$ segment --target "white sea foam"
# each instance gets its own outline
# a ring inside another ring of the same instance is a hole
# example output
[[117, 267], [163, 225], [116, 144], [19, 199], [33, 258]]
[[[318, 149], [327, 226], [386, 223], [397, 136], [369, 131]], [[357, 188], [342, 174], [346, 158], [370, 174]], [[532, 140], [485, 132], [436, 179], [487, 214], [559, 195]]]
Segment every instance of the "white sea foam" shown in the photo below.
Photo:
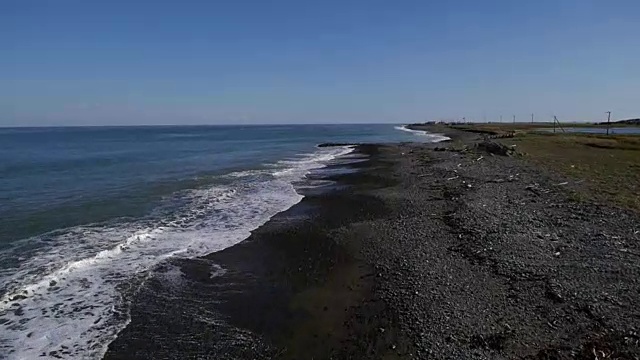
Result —
[[269, 170], [245, 170], [243, 171], [239, 171], [230, 173], [226, 175], [227, 177], [238, 178], [255, 176], [269, 174]]
[[[41, 245], [15, 268], [0, 271], [0, 287], [4, 292], [0, 297], [0, 358], [15, 359], [27, 359], [58, 356], [65, 358], [97, 359], [102, 357], [107, 346], [128, 323], [128, 309], [118, 288], [147, 273], [161, 262], [172, 257], [193, 257], [224, 249], [246, 239], [252, 230], [265, 223], [272, 216], [299, 202], [302, 198], [291, 185], [311, 170], [322, 167], [336, 157], [351, 152], [351, 148], [326, 148], [314, 153], [283, 161], [271, 170], [272, 176], [259, 182], [238, 182], [228, 186], [218, 186], [181, 192], [175, 195], [183, 206], [162, 218], [131, 221], [118, 224], [81, 226], [35, 237], [24, 241]], [[181, 274], [175, 269], [164, 275], [178, 280]], [[6, 261], [16, 253], [0, 253], [0, 261]], [[210, 276], [221, 276], [224, 269], [214, 268]], [[238, 173], [241, 177], [253, 175]]]
[[353, 152], [353, 147], [347, 146], [342, 146], [338, 147], [330, 147], [324, 148], [313, 154], [302, 154], [298, 159], [284, 160], [279, 161], [278, 164], [285, 167], [284, 169], [273, 172], [273, 176], [280, 177], [284, 176], [288, 177], [299, 178], [311, 170], [318, 168], [318, 163], [324, 164], [334, 159], [348, 154]]
[[225, 274], [226, 272], [226, 270], [220, 266], [215, 264], [213, 264], [210, 274], [210, 278], [213, 278], [221, 276]]
[[401, 126], [396, 126], [394, 127], [395, 129], [412, 133], [415, 135], [426, 137], [428, 142], [439, 142], [443, 141], [450, 140], [450, 138], [442, 134], [432, 133], [426, 131], [409, 129], [406, 124]]

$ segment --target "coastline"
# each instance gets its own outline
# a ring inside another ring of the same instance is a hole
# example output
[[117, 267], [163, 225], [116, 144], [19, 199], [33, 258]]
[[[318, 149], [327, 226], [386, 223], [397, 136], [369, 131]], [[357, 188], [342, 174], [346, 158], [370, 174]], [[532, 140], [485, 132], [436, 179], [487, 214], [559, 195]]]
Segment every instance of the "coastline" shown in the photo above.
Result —
[[442, 124], [410, 124], [405, 126], [408, 129], [416, 131], [425, 131], [430, 133], [434, 133], [443, 134], [451, 139], [449, 141], [456, 142], [461, 142], [470, 143], [482, 139], [482, 137], [477, 134], [466, 131], [462, 131], [454, 129], [446, 125]]
[[[132, 321], [110, 346], [104, 359], [145, 358], [432, 358], [505, 359], [520, 358], [593, 359], [593, 351], [629, 359], [639, 354], [636, 323], [627, 319], [640, 319], [639, 301], [632, 295], [640, 292], [640, 271], [636, 265], [638, 214], [602, 205], [573, 202], [563, 187], [556, 186], [562, 179], [515, 158], [471, 152], [433, 151], [437, 144], [360, 145], [357, 150], [369, 159], [345, 167], [359, 169], [325, 176], [335, 184], [309, 192], [299, 204], [276, 216], [238, 245], [199, 259], [174, 261], [166, 266], [166, 274], [180, 274], [181, 281], [167, 281], [167, 277], [148, 278], [141, 291], [133, 296]], [[429, 132], [445, 132], [452, 140], [471, 144], [478, 135], [429, 127]]]
[[[197, 259], [173, 260], [146, 282], [134, 297], [130, 323], [109, 346], [105, 359], [150, 358], [174, 358], [198, 356], [210, 356], [216, 358], [304, 358], [311, 356], [326, 358], [338, 354], [355, 356], [371, 346], [371, 341], [343, 346], [358, 331], [370, 331], [370, 326], [363, 328], [355, 320], [355, 309], [371, 299], [373, 269], [359, 257], [359, 248], [343, 230], [346, 225], [383, 217], [388, 211], [380, 201], [367, 194], [355, 194], [354, 187], [370, 190], [381, 187], [379, 174], [372, 174], [372, 170], [382, 170], [389, 165], [376, 162], [378, 145], [358, 145], [357, 152], [368, 157], [363, 161], [326, 167], [328, 176], [319, 175], [317, 179], [333, 181], [329, 186], [308, 190], [301, 202], [276, 215], [263, 226], [255, 230], [249, 238], [234, 246]], [[163, 273], [174, 273], [177, 267], [184, 278], [176, 282], [164, 283]], [[220, 276], [211, 276], [212, 269], [223, 269]], [[375, 351], [386, 351], [386, 340]], [[370, 318], [368, 322], [385, 323], [389, 321]], [[188, 347], [195, 342], [198, 347]], [[166, 298], [176, 299], [167, 303]]]

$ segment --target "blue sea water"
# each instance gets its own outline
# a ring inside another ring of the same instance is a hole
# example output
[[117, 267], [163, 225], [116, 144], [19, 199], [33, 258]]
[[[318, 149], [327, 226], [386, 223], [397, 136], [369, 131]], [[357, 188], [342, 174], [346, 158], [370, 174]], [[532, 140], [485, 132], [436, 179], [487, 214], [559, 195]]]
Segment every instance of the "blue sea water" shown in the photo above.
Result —
[[272, 216], [299, 202], [302, 197], [296, 190], [309, 172], [323, 167], [338, 157], [346, 155], [353, 150], [347, 147], [317, 148], [318, 143], [437, 141], [446, 139], [439, 135], [413, 131], [393, 125], [301, 125], [297, 126], [206, 126], [46, 128], [0, 128], [0, 358], [15, 359], [35, 358], [61, 347], [73, 358], [100, 358], [108, 344], [127, 323], [127, 307], [119, 289], [142, 277], [160, 263], [171, 257], [193, 257], [224, 249], [241, 241]]

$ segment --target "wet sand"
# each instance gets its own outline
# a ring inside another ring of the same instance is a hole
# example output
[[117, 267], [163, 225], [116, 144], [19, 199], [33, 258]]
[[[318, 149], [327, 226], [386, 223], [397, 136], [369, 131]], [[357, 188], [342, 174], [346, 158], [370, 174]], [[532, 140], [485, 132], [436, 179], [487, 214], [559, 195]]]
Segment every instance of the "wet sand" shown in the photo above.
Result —
[[[346, 165], [335, 165], [315, 178], [334, 181], [321, 188], [306, 190], [306, 197], [292, 208], [273, 217], [269, 222], [252, 233], [251, 237], [236, 246], [193, 260], [176, 260], [157, 270], [131, 298], [133, 303], [131, 314], [132, 321], [110, 346], [104, 359], [154, 358], [272, 358], [276, 357], [299, 358], [328, 358], [339, 354], [356, 356], [362, 350], [352, 338], [362, 325], [355, 318], [355, 309], [370, 302], [373, 271], [357, 254], [360, 247], [343, 229], [353, 223], [383, 217], [388, 211], [382, 201], [357, 189], [376, 189], [390, 182], [368, 172], [344, 169], [372, 169], [371, 160]], [[378, 146], [360, 146], [358, 151], [367, 156], [376, 156]], [[368, 319], [369, 325], [389, 320]], [[175, 274], [176, 267], [180, 274], [178, 279], [163, 274]], [[366, 341], [362, 346], [371, 347], [372, 341]], [[349, 321], [354, 322], [353, 326], [344, 326]]]

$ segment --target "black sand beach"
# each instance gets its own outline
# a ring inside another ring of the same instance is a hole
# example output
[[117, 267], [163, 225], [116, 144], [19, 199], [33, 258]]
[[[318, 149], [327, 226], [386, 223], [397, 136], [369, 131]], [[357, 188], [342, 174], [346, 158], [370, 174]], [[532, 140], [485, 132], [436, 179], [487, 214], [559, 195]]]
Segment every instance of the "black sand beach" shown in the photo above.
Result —
[[[357, 150], [367, 161], [335, 166], [359, 171], [329, 172], [324, 177], [335, 183], [309, 192], [299, 204], [271, 219], [242, 243], [203, 258], [174, 261], [143, 282], [141, 289], [129, 294], [132, 303], [131, 322], [111, 345], [104, 359], [257, 359], [261, 358], [328, 359], [432, 358], [437, 359], [639, 359], [640, 287], [640, 220], [637, 213], [604, 205], [571, 200], [564, 179], [530, 165], [516, 157], [496, 156], [480, 150], [451, 151], [446, 144], [360, 145]], [[446, 130], [448, 135], [472, 149], [477, 135]]]

